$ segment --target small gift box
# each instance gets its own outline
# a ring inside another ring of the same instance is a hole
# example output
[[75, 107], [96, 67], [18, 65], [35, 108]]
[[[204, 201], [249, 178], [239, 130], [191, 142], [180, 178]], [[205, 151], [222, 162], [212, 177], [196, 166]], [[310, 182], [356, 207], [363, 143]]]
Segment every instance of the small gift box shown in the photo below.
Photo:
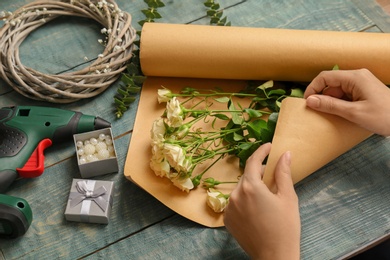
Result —
[[108, 224], [112, 206], [112, 196], [114, 183], [111, 181], [88, 180], [78, 179], [73, 179], [73, 180], [65, 213], [66, 220], [70, 221], [105, 224]]
[[74, 143], [76, 150], [77, 157], [77, 161], [80, 172], [82, 178], [89, 178], [115, 172], [118, 172], [119, 169], [116, 154], [114, 141], [112, 137], [112, 133], [111, 128], [102, 129], [88, 132], [73, 135]]

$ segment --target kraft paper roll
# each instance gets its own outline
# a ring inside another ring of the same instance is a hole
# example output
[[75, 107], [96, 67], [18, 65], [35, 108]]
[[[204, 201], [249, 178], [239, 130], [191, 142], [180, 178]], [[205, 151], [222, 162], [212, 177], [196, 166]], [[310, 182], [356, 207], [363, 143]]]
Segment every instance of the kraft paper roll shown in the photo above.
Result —
[[320, 71], [332, 69], [336, 64], [342, 69], [350, 69], [367, 68], [375, 75], [386, 84], [390, 84], [390, 34], [380, 33], [346, 32], [278, 29], [191, 25], [147, 23], [143, 26], [141, 37], [140, 58], [143, 73], [148, 76], [232, 79], [250, 79], [310, 82]]

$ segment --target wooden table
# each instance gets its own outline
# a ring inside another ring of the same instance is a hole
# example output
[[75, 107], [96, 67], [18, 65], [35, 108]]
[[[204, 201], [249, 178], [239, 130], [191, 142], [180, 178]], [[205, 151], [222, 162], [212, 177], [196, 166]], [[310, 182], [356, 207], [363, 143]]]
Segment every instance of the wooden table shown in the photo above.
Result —
[[[108, 225], [69, 222], [65, 220], [64, 213], [72, 178], [80, 178], [73, 143], [70, 142], [46, 149], [45, 173], [37, 179], [20, 180], [13, 184], [7, 194], [24, 198], [30, 203], [34, 216], [33, 224], [24, 236], [13, 240], [0, 240], [0, 259], [55, 259], [98, 258], [121, 259], [211, 259], [246, 258], [245, 254], [225, 228], [210, 229], [189, 221], [172, 211], [124, 177], [123, 169], [137, 110], [136, 101], [122, 119], [116, 120], [113, 111], [113, 97], [117, 88], [117, 83], [98, 97], [65, 105], [60, 105], [34, 101], [24, 98], [0, 80], [0, 105], [44, 105], [79, 111], [99, 116], [111, 121], [119, 163], [119, 172], [96, 178], [115, 181], [113, 211]], [[345, 258], [390, 235], [390, 138], [373, 136], [315, 173], [297, 185], [296, 190], [299, 196], [302, 224], [301, 259], [328, 259]], [[375, 33], [390, 33], [390, 18], [375, 0], [284, 0], [280, 1], [262, 0], [226, 0], [220, 1], [225, 13], [234, 26], [266, 27], [346, 31], [367, 31]], [[84, 56], [93, 59], [103, 50], [96, 41], [100, 36], [100, 25], [83, 19], [72, 17], [57, 20], [32, 33], [19, 49], [23, 64], [45, 73], [60, 73], [85, 66]], [[160, 10], [163, 17], [160, 22], [179, 23], [209, 24], [200, 0], [165, 1], [166, 6]], [[139, 10], [146, 7], [143, 1], [117, 0], [118, 5], [124, 10], [132, 14], [134, 27], [139, 28], [136, 22], [144, 18]], [[13, 11], [31, 1], [25, 0], [1, 0], [0, 10]], [[380, 1], [383, 6], [387, 1]]]

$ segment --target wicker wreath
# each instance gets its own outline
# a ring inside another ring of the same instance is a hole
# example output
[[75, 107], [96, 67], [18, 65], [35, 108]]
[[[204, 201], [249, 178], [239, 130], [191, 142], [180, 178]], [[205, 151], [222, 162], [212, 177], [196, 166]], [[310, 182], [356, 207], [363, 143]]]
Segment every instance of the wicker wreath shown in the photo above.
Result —
[[[56, 103], [68, 103], [100, 94], [121, 76], [121, 72], [126, 69], [126, 64], [132, 56], [133, 44], [136, 37], [136, 31], [131, 25], [131, 15], [120, 10], [114, 0], [70, 0], [66, 1], [37, 1], [26, 5], [10, 15], [0, 32], [0, 76], [19, 93], [31, 99], [40, 100]], [[29, 33], [50, 21], [63, 15], [84, 17], [93, 19], [103, 26], [102, 33], [107, 35], [106, 40], [102, 42], [105, 46], [104, 52], [98, 56], [96, 60], [87, 67], [81, 70], [57, 75], [46, 75], [31, 68], [25, 67], [20, 61], [18, 48]]]

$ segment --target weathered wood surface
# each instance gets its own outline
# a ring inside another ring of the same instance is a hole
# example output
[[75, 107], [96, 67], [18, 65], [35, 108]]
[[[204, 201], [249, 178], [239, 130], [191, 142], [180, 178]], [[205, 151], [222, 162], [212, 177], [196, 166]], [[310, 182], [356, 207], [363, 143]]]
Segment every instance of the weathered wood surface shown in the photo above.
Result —
[[[112, 122], [120, 169], [119, 173], [98, 177], [98, 179], [115, 181], [114, 203], [110, 223], [106, 225], [67, 222], [63, 217], [72, 178], [80, 178], [72, 142], [49, 148], [46, 152], [46, 170], [42, 176], [33, 180], [21, 180], [12, 185], [7, 194], [25, 198], [31, 204], [34, 215], [33, 223], [25, 236], [14, 240], [0, 240], [0, 259], [73, 259], [85, 257], [91, 259], [100, 258], [121, 259], [230, 259], [246, 258], [245, 254], [224, 228], [208, 229], [179, 216], [123, 177], [123, 169], [137, 109], [137, 101], [121, 120], [114, 119], [112, 98], [119, 84], [115, 84], [100, 96], [66, 105], [59, 105], [33, 101], [21, 96], [0, 80], [0, 106], [15, 104], [20, 105], [41, 105], [65, 108], [100, 116]], [[357, 147], [321, 169], [296, 186], [299, 197], [302, 222], [302, 259], [332, 259], [341, 258], [353, 251], [366, 246], [376, 239], [390, 234], [390, 209], [388, 205], [390, 198], [390, 139], [374, 136]], [[280, 1], [262, 0], [228, 0], [219, 2], [226, 8], [224, 13], [235, 26], [267, 27], [328, 30], [388, 32], [388, 17], [373, 0], [304, 0], [284, 0]], [[46, 73], [60, 73], [86, 66], [84, 56], [91, 60], [103, 50], [97, 42], [101, 26], [85, 19], [65, 17], [44, 26], [30, 35], [19, 49], [23, 64]], [[207, 24], [209, 20], [204, 17], [205, 10], [200, 0], [177, 1], [169, 0], [161, 11], [162, 17], [161, 22]], [[117, 0], [118, 5], [124, 10], [132, 14], [134, 27], [139, 28], [136, 22], [143, 17], [139, 10], [145, 7], [142, 0]], [[0, 10], [12, 11], [31, 1], [23, 0], [1, 0]]]

